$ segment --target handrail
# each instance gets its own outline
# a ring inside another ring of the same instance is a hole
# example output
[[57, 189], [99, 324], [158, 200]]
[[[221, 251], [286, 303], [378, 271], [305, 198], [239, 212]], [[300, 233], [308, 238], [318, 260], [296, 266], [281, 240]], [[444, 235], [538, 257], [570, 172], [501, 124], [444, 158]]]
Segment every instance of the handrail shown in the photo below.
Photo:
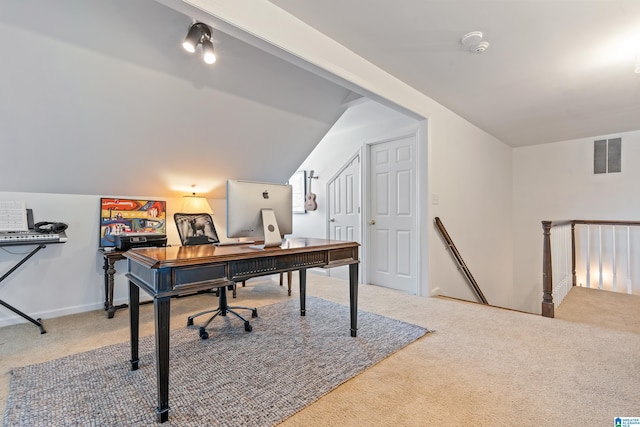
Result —
[[472, 288], [475, 292], [477, 297], [484, 304], [488, 304], [487, 300], [481, 290], [461, 256], [451, 238], [445, 228], [439, 217], [435, 217], [435, 223], [442, 236], [455, 259], [459, 267], [463, 272], [468, 281]]
[[543, 233], [543, 289], [542, 316], [554, 318], [554, 312], [553, 289], [552, 264], [551, 241], [551, 228], [555, 227], [571, 225], [571, 256], [572, 286], [576, 286], [577, 282], [576, 275], [576, 254], [575, 225], [600, 225], [623, 226], [640, 226], [640, 221], [608, 220], [575, 220], [553, 221], [546, 220], [542, 221]]
[[633, 221], [611, 220], [571, 220], [570, 223], [575, 224], [598, 225], [611, 225], [632, 226], [640, 226], [640, 221]]

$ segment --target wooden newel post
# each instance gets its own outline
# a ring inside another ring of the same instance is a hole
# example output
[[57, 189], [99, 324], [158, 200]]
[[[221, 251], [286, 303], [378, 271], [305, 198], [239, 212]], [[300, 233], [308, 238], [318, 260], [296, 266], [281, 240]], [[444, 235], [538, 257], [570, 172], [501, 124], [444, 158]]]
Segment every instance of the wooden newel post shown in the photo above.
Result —
[[544, 241], [543, 246], [543, 291], [542, 312], [542, 316], [554, 318], [554, 306], [552, 293], [553, 289], [552, 276], [552, 269], [551, 246], [550, 234], [552, 222], [550, 221], [542, 221]]

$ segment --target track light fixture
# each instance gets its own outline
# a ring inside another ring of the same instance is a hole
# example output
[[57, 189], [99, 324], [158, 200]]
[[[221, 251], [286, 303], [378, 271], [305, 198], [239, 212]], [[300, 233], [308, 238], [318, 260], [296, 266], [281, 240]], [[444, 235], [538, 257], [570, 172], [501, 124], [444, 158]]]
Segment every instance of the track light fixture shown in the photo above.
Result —
[[209, 40], [203, 40], [202, 43], [203, 54], [203, 58], [204, 62], [208, 64], [212, 64], [216, 61], [216, 57], [214, 51], [213, 43]]
[[204, 62], [208, 64], [213, 64], [216, 60], [213, 44], [211, 40], [211, 29], [205, 24], [198, 21], [191, 25], [182, 45], [186, 52], [195, 53], [198, 45], [202, 45], [203, 57]]

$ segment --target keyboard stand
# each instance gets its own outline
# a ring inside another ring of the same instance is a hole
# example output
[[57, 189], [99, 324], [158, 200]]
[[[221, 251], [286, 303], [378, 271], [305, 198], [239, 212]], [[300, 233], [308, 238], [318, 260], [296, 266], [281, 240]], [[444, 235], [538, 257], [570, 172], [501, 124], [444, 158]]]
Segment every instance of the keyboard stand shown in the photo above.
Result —
[[[31, 317], [12, 306], [0, 299], [0, 304], [37, 326], [40, 330], [40, 334], [46, 334], [46, 329], [45, 331], [41, 318], [35, 319]], [[40, 244], [28, 254], [0, 278], [0, 283], [11, 274], [18, 268], [39, 251], [47, 246], [44, 244]]]

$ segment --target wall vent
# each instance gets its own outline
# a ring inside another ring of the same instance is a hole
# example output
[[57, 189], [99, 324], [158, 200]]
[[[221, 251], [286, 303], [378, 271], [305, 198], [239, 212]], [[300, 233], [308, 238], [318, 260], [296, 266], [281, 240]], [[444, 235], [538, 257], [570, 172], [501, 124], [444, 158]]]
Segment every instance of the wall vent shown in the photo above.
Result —
[[621, 172], [621, 138], [614, 138], [606, 140], [606, 139], [594, 141], [594, 174], [609, 173], [614, 173]]

